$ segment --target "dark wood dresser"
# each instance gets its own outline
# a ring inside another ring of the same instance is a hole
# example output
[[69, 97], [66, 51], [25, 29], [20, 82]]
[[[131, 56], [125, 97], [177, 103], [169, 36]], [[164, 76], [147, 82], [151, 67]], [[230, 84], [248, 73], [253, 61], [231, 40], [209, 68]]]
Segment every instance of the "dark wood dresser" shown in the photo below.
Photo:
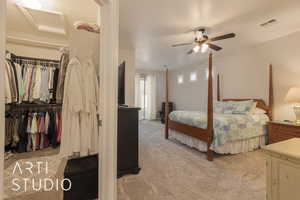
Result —
[[138, 174], [140, 170], [139, 163], [139, 143], [138, 130], [139, 120], [138, 113], [141, 108], [123, 107], [119, 107], [118, 112], [118, 140], [117, 163], [117, 170], [118, 168], [117, 174], [118, 178], [119, 178], [127, 174]]
[[268, 126], [269, 132], [269, 144], [271, 144], [294, 138], [300, 138], [300, 126], [299, 124], [291, 123], [280, 121], [271, 121], [273, 122], [269, 122]]

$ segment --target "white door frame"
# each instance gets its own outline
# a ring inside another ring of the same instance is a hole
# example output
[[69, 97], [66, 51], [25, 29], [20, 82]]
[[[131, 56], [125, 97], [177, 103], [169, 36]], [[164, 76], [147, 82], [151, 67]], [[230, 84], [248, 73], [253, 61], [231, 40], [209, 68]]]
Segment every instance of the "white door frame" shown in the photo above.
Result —
[[0, 133], [0, 157], [1, 155], [0, 162], [0, 200], [4, 199], [3, 181], [4, 183], [4, 151], [5, 121], [5, 117], [4, 119], [5, 113], [5, 91], [4, 87], [5, 81], [4, 83], [5, 62], [4, 62], [6, 47], [6, 6], [7, 0], [0, 0], [0, 128], [1, 126]]
[[99, 156], [99, 194], [100, 200], [117, 200], [117, 113], [118, 109], [117, 100], [117, 85], [118, 63], [119, 41], [119, 0], [94, 0], [101, 6], [100, 13], [101, 14], [100, 43], [100, 109], [102, 120], [102, 126], [100, 130], [99, 145], [100, 143]]

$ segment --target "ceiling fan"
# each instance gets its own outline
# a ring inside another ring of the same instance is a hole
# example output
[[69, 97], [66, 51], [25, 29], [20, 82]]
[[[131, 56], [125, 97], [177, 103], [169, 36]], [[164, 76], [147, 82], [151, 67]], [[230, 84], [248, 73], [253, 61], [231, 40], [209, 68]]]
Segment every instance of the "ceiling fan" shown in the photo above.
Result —
[[201, 28], [199, 29], [194, 30], [195, 36], [195, 38], [193, 42], [188, 43], [184, 43], [172, 45], [172, 47], [186, 46], [189, 45], [195, 44], [195, 45], [188, 53], [188, 54], [197, 53], [201, 50], [202, 53], [205, 53], [209, 48], [216, 51], [219, 51], [223, 48], [221, 47], [211, 43], [212, 42], [226, 39], [233, 38], [237, 35], [234, 33], [227, 34], [212, 38], [209, 38], [206, 33], [206, 30], [203, 28]]

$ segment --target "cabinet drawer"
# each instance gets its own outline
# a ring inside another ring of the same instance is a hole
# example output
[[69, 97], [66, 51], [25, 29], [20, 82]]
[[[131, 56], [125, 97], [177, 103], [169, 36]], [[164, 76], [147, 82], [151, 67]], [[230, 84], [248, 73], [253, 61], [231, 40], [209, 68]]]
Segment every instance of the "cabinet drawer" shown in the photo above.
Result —
[[271, 126], [273, 130], [277, 132], [288, 133], [300, 136], [300, 129], [299, 127], [289, 126], [284, 126], [275, 125]]
[[269, 124], [269, 143], [274, 143], [290, 139], [295, 138], [295, 137], [300, 138], [300, 127], [295, 126], [291, 126], [279, 124]]

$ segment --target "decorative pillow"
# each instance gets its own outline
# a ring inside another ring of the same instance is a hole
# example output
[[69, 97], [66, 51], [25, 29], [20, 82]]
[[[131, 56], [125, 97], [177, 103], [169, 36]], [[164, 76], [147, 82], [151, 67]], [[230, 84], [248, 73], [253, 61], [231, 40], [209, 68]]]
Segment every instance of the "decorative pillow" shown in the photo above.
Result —
[[216, 113], [220, 114], [224, 113], [224, 109], [225, 105], [226, 102], [218, 101], [214, 103], [214, 113]]
[[254, 109], [253, 114], [265, 114], [268, 113], [264, 110], [259, 108], [255, 108], [255, 111]]
[[225, 106], [224, 111], [225, 114], [248, 114], [253, 106], [253, 105], [255, 102], [251, 100], [247, 101], [228, 101]]

